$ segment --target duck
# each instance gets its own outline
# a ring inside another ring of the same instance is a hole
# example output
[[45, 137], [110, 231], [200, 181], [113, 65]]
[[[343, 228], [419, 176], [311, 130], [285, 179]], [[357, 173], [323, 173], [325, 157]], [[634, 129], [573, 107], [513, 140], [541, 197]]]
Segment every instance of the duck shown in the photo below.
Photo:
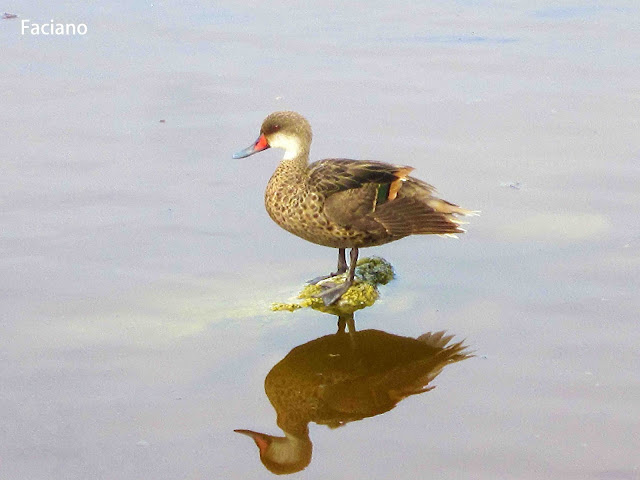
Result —
[[[308, 281], [315, 283], [346, 273], [345, 282], [338, 284], [329, 284], [319, 296], [327, 306], [334, 303], [355, 283], [355, 270], [360, 249], [385, 244], [412, 235], [434, 234], [454, 237], [463, 232], [461, 217], [477, 215], [477, 211], [467, 210], [436, 196], [434, 187], [410, 175], [414, 167], [371, 160], [358, 160], [343, 158], [329, 158], [310, 163], [309, 156], [313, 130], [306, 118], [294, 111], [280, 111], [269, 114], [263, 121], [257, 140], [246, 148], [234, 154], [233, 159], [245, 158], [270, 148], [284, 149], [284, 155], [267, 184], [264, 200], [266, 210], [273, 221], [288, 232], [315, 244], [338, 249], [337, 271]], [[346, 249], [350, 249], [349, 264], [346, 260]]]

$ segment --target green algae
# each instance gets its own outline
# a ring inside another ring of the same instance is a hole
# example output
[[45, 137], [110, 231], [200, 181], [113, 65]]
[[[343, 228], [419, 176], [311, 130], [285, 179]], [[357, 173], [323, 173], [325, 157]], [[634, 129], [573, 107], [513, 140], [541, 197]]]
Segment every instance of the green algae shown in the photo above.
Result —
[[306, 285], [297, 297], [301, 301], [289, 303], [273, 303], [271, 307], [272, 311], [288, 311], [292, 312], [301, 308], [308, 308], [339, 316], [351, 315], [356, 311], [373, 305], [379, 297], [378, 285], [385, 285], [395, 277], [392, 265], [384, 259], [379, 257], [359, 259], [355, 273], [356, 281], [340, 299], [330, 306], [326, 306], [319, 296], [326, 288], [343, 283], [346, 279], [346, 274], [335, 276], [313, 285]]

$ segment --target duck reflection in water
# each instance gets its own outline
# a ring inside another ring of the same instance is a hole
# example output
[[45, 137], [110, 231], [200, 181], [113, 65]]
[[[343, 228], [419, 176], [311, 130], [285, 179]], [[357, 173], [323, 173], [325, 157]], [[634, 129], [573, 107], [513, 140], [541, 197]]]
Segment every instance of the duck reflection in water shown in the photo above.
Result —
[[300, 471], [309, 465], [312, 455], [312, 445], [307, 424], [311, 422], [336, 428], [351, 422], [382, 414], [392, 409], [404, 398], [429, 391], [435, 387], [430, 384], [447, 365], [472, 357], [462, 341], [452, 343], [453, 335], [446, 335], [444, 331], [426, 333], [415, 338], [406, 337], [375, 330], [356, 331], [352, 312], [335, 312], [339, 317], [337, 333], [321, 337], [294, 348], [270, 370], [265, 380], [265, 391], [277, 415], [277, 426], [285, 432], [283, 437], [241, 429], [234, 431], [250, 436], [258, 447], [261, 461], [268, 470], [276, 474], [288, 474]]

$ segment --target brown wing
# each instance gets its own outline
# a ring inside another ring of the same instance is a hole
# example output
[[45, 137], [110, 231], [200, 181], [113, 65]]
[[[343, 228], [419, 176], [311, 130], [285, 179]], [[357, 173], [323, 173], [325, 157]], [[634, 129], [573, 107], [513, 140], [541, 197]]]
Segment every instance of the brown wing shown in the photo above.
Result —
[[388, 164], [381, 162], [344, 159], [326, 159], [310, 164], [309, 181], [311, 188], [327, 196], [334, 193], [350, 189], [356, 189], [368, 184], [378, 185], [383, 184], [388, 184], [406, 177], [413, 169], [412, 167]]
[[414, 234], [454, 234], [464, 232], [457, 217], [474, 213], [435, 196], [433, 187], [415, 178], [407, 177], [394, 180], [389, 183], [369, 183], [330, 194], [325, 201], [325, 212], [331, 220], [341, 225], [349, 225], [372, 234], [399, 238]]
[[401, 237], [414, 234], [452, 234], [465, 232], [461, 228], [453, 215], [440, 212], [414, 198], [400, 198], [381, 206], [372, 215], [379, 223], [383, 225], [390, 235]]
[[345, 159], [327, 159], [312, 164], [310, 170], [310, 185], [317, 191], [325, 195], [324, 210], [328, 218], [339, 225], [352, 227], [372, 234], [387, 235], [387, 229], [371, 215], [375, 210], [379, 195], [387, 197], [390, 192], [395, 195], [403, 180], [413, 168], [372, 161], [364, 161]]
[[372, 161], [361, 161], [345, 159], [328, 159], [311, 164], [310, 183], [314, 189], [325, 196], [324, 208], [326, 216], [339, 225], [348, 226], [377, 235], [385, 235], [398, 238], [413, 234], [452, 234], [464, 232], [457, 217], [475, 213], [434, 196], [436, 190], [430, 185], [420, 180], [408, 176], [413, 167], [402, 166]]
[[387, 229], [376, 219], [371, 215], [374, 211], [377, 197], [378, 184], [366, 184], [358, 188], [354, 188], [340, 191], [329, 195], [324, 202], [324, 212], [327, 218], [339, 225], [346, 227], [350, 226], [358, 230], [368, 232], [375, 235], [387, 235]]
[[433, 187], [415, 178], [409, 177], [402, 184], [395, 199], [378, 205], [371, 215], [379, 222], [384, 225], [388, 232], [392, 235], [404, 236], [414, 234], [452, 234], [465, 232], [460, 226], [462, 222], [456, 217], [475, 214], [472, 212], [435, 196]]

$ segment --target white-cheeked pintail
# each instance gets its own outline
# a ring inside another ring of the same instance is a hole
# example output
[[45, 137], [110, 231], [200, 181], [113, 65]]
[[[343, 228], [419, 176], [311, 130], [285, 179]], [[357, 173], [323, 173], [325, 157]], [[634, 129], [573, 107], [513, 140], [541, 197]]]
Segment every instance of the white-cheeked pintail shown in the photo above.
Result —
[[[337, 271], [325, 277], [318, 277], [310, 282], [316, 282], [348, 271], [346, 282], [324, 291], [322, 298], [327, 305], [335, 302], [353, 283], [359, 248], [380, 245], [414, 234], [434, 234], [452, 236], [464, 232], [458, 217], [477, 214], [435, 196], [435, 189], [430, 185], [409, 175], [414, 168], [374, 161], [337, 158], [325, 159], [309, 164], [309, 155], [312, 133], [310, 123], [301, 115], [290, 110], [271, 114], [263, 121], [257, 141], [232, 157], [243, 158], [272, 147], [285, 149], [285, 154], [269, 181], [265, 194], [265, 207], [272, 219], [285, 230], [313, 243], [339, 249]], [[349, 267], [345, 257], [345, 248], [351, 248]]]

